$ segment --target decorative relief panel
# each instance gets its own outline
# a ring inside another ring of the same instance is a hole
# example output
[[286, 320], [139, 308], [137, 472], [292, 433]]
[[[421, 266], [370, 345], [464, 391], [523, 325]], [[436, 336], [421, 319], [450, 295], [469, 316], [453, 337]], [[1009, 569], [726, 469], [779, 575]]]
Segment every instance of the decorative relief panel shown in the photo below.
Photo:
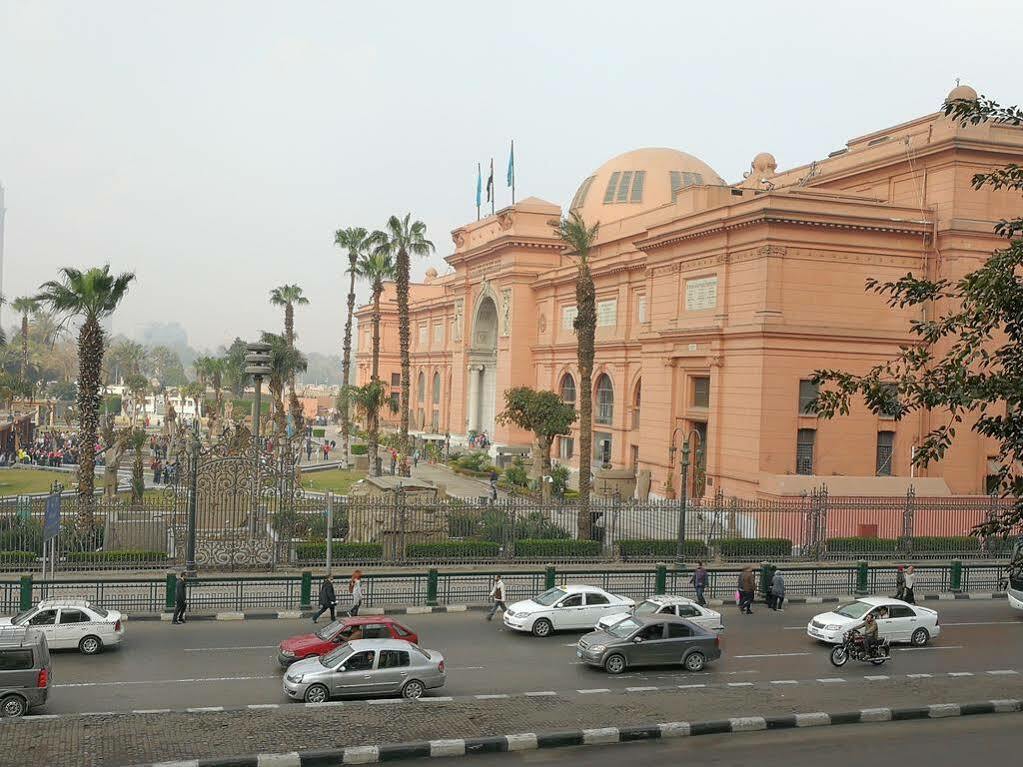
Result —
[[511, 288], [506, 288], [501, 290], [501, 335], [506, 337], [510, 335], [511, 296], [512, 292]]
[[464, 303], [464, 299], [459, 298], [454, 301], [454, 315], [452, 333], [453, 340], [461, 342], [462, 336]]
[[696, 311], [714, 308], [717, 302], [717, 288], [718, 280], [716, 276], [687, 280], [685, 288], [685, 307], [687, 311]]

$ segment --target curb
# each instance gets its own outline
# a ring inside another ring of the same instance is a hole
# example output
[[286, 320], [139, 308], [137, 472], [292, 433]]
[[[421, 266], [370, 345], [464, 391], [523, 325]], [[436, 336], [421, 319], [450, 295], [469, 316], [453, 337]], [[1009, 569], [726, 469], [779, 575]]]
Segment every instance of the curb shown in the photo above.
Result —
[[674, 722], [622, 727], [610, 727], [543, 733], [524, 733], [463, 739], [444, 739], [396, 744], [355, 746], [338, 749], [253, 755], [247, 756], [146, 763], [135, 767], [333, 767], [337, 765], [374, 763], [428, 757], [449, 757], [573, 746], [614, 744], [628, 742], [719, 734], [727, 734], [808, 727], [891, 722], [919, 719], [940, 719], [987, 714], [1023, 712], [1023, 701], [1011, 699], [968, 703], [942, 703], [903, 708], [874, 708], [835, 713], [813, 712], [764, 717], [749, 716], [702, 722]]
[[[187, 621], [234, 621], [247, 620], [310, 619], [316, 610], [257, 610], [223, 611], [212, 613], [187, 613]], [[360, 615], [409, 615], [482, 611], [490, 608], [490, 604], [452, 604], [450, 605], [395, 607], [368, 607], [360, 610]], [[1004, 592], [992, 593], [945, 593], [921, 595], [919, 601], [999, 600], [1007, 598]], [[795, 597], [786, 599], [786, 604], [794, 605], [813, 604], [829, 604], [856, 599], [856, 594], [838, 597]], [[143, 613], [125, 613], [130, 621], [171, 621], [173, 612], [147, 612]], [[708, 599], [707, 606], [736, 606], [735, 599]]]

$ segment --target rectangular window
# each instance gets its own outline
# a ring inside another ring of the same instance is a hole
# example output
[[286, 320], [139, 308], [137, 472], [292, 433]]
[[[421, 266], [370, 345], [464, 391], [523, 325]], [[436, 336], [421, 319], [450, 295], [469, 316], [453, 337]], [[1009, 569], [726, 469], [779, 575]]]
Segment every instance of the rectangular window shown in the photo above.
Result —
[[428, 340], [428, 327], [424, 324], [420, 324], [418, 330], [418, 345], [421, 347], [426, 347]]
[[611, 299], [598, 302], [597, 309], [597, 327], [613, 327], [616, 325], [617, 303], [617, 299]]
[[33, 655], [31, 650], [22, 650], [6, 650], [0, 651], [0, 671], [7, 671], [30, 670], [33, 668]]
[[799, 414], [812, 416], [816, 414], [816, 409], [812, 403], [819, 394], [819, 386], [808, 379], [801, 379], [799, 382]]
[[577, 315], [578, 311], [576, 306], [566, 306], [562, 308], [562, 329], [571, 331], [574, 330], [574, 322]]
[[400, 387], [401, 383], [401, 373], [391, 373], [391, 387]]
[[892, 476], [892, 465], [895, 433], [891, 431], [880, 431], [877, 435], [876, 458], [876, 476]]
[[647, 322], [647, 304], [645, 295], [638, 296], [637, 314], [638, 324], [644, 324]]
[[632, 188], [629, 202], [636, 203], [642, 202], [643, 190], [645, 178], [645, 171], [636, 171], [634, 174]]
[[593, 448], [592, 463], [597, 466], [607, 465], [611, 465], [612, 437], [611, 433], [597, 432], [593, 432]]
[[612, 203], [614, 199], [619, 177], [621, 176], [620, 172], [613, 172], [610, 178], [605, 193], [603, 201], [606, 204]]
[[796, 473], [800, 475], [813, 475], [814, 471], [814, 452], [816, 429], [800, 429], [797, 433]]
[[627, 202], [631, 185], [633, 173], [632, 171], [625, 171], [622, 174], [617, 191], [616, 202], [622, 203]]
[[435, 324], [433, 327], [433, 340], [435, 345], [439, 346], [443, 345], [444, 339], [444, 324]]
[[705, 408], [709, 408], [710, 385], [710, 381], [709, 377], [697, 377], [692, 379], [693, 385], [693, 394], [692, 403], [694, 407]]
[[568, 460], [572, 458], [574, 454], [574, 438], [567, 436], [561, 436], [559, 439], [559, 457], [563, 460]]

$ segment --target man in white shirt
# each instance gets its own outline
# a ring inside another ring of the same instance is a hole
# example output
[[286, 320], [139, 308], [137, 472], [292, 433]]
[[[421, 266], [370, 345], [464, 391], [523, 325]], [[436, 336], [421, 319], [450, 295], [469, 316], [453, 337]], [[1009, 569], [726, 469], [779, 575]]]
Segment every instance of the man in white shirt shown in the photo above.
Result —
[[497, 575], [492, 589], [489, 595], [494, 601], [494, 602], [487, 616], [487, 621], [491, 621], [498, 609], [507, 612], [507, 607], [505, 603], [505, 587], [501, 575]]

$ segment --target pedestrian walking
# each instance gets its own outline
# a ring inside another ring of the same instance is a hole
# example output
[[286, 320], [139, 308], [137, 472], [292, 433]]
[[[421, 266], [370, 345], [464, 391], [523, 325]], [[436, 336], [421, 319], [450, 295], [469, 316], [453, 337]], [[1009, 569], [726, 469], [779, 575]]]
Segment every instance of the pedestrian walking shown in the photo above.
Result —
[[336, 595], [332, 580], [332, 576], [327, 574], [321, 584], [318, 601], [320, 609], [312, 616], [312, 621], [315, 625], [318, 619], [325, 611], [329, 610], [332, 623], [336, 618]]
[[362, 574], [362, 570], [355, 570], [349, 584], [349, 590], [352, 601], [352, 605], [348, 612], [352, 616], [357, 616], [363, 599], [363, 590], [361, 582]]
[[487, 616], [486, 620], [491, 621], [499, 608], [503, 612], [507, 612], [507, 607], [505, 601], [505, 587], [501, 575], [497, 574], [494, 585], [489, 595], [494, 601], [492, 606]]
[[771, 609], [778, 611], [783, 611], [783, 605], [785, 597], [785, 585], [784, 578], [780, 570], [775, 569], [770, 588], [772, 597]]
[[182, 624], [185, 622], [184, 615], [187, 605], [187, 598], [186, 573], [182, 571], [178, 576], [175, 592], [175, 608], [172, 620], [172, 624]]
[[909, 565], [905, 573], [904, 601], [910, 604], [915, 604], [915, 596], [914, 592], [915, 582], [915, 566]]
[[307, 438], [306, 443], [307, 462], [311, 462], [311, 456], [313, 448], [312, 440]]
[[490, 489], [490, 497], [491, 503], [495, 503], [497, 499], [498, 479], [498, 475], [496, 470], [492, 470], [489, 475]]
[[417, 468], [420, 456], [420, 452], [417, 448], [413, 454], [413, 468]]
[[748, 566], [742, 572], [740, 576], [740, 592], [742, 596], [740, 607], [740, 612], [747, 614], [752, 614], [751, 606], [754, 599], [756, 588], [756, 584], [755, 577], [752, 566]]
[[704, 594], [708, 581], [708, 572], [705, 568], [703, 562], [699, 561], [690, 581], [694, 588], [698, 604], [702, 606], [706, 606], [706, 602]]
[[896, 588], [895, 599], [901, 600], [905, 600], [906, 579], [903, 565], [899, 565], [897, 568], [896, 581]]

